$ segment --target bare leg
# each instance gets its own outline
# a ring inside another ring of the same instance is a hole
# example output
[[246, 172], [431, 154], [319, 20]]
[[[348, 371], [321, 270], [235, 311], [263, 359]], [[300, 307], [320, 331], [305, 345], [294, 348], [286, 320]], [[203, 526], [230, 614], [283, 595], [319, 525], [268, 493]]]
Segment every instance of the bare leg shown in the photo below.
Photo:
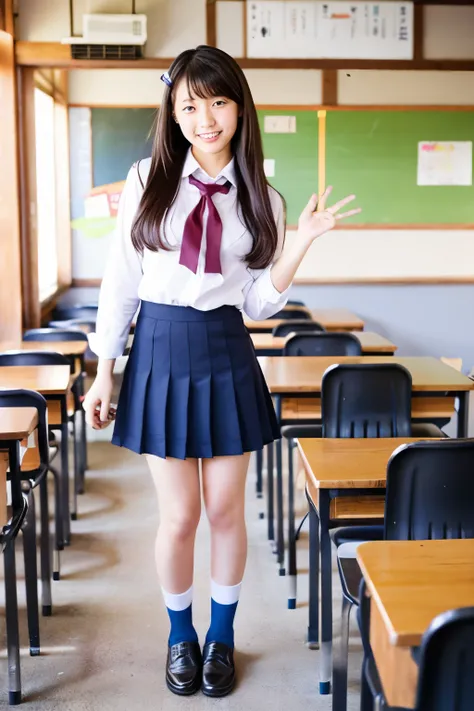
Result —
[[203, 490], [205, 506], [211, 529], [211, 573], [213, 581], [224, 586], [233, 586], [239, 584], [242, 580], [245, 568], [247, 552], [247, 537], [245, 521], [245, 486], [250, 454], [246, 453], [239, 456], [218, 457], [203, 460]]
[[201, 509], [201, 500], [198, 465], [198, 459], [179, 460], [171, 458], [163, 459], [147, 454], [147, 459], [154, 481], [158, 497], [160, 520], [155, 549], [157, 571], [162, 586], [168, 593], [181, 594], [192, 586], [194, 563], [194, 545], [197, 526], [199, 522]]

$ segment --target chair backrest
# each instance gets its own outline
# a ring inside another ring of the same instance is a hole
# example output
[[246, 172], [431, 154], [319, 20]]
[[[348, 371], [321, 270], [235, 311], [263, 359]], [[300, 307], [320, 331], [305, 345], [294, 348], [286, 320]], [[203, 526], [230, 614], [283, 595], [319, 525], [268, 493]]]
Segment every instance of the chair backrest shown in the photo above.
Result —
[[275, 337], [283, 337], [293, 332], [297, 333], [309, 331], [314, 332], [316, 331], [321, 332], [325, 331], [324, 327], [320, 324], [314, 321], [305, 319], [291, 319], [282, 323], [281, 323], [274, 327], [272, 334]]
[[58, 320], [83, 319], [89, 321], [96, 321], [98, 306], [97, 304], [77, 304], [79, 305], [65, 306], [57, 306], [53, 312], [53, 320], [60, 321]]
[[472, 711], [474, 703], [474, 607], [467, 607], [442, 613], [433, 620], [423, 637], [421, 644], [416, 706], [416, 711]]
[[287, 306], [297, 306], [304, 307], [306, 306], [303, 301], [297, 300], [288, 300], [287, 302]]
[[47, 426], [47, 403], [45, 398], [39, 393], [35, 391], [26, 389], [0, 390], [0, 407], [32, 407], [36, 409], [38, 413], [38, 423], [37, 427], [38, 439], [38, 446], [40, 457], [41, 466], [47, 466], [49, 462], [49, 444]]
[[360, 341], [354, 336], [348, 333], [320, 333], [316, 332], [310, 333], [298, 334], [292, 337], [286, 342], [283, 355], [287, 356], [357, 356], [362, 354]]
[[308, 320], [312, 320], [311, 313], [307, 311], [303, 308], [285, 308], [280, 311], [271, 317], [273, 321], [273, 319], [279, 319], [284, 320], [293, 319]]
[[77, 329], [76, 330], [68, 329], [70, 330], [54, 328], [40, 328], [36, 329], [31, 329], [25, 332], [23, 338], [24, 341], [88, 341], [87, 335], [84, 331]]
[[474, 439], [458, 440], [445, 439], [437, 441], [419, 442], [401, 447], [394, 453], [389, 461], [387, 471], [387, 484], [384, 525], [386, 538], [396, 540], [412, 540], [474, 538]]
[[67, 320], [58, 320], [50, 321], [48, 325], [51, 329], [70, 330], [79, 330], [87, 334], [95, 331], [96, 325], [94, 321], [83, 319], [71, 319]]
[[30, 351], [22, 350], [20, 351], [7, 351], [0, 354], [0, 366], [17, 366], [40, 365], [66, 365], [70, 368], [70, 361], [67, 356], [59, 353], [47, 351], [38, 351], [32, 350]]
[[412, 381], [410, 372], [399, 364], [368, 364], [358, 363], [334, 365], [327, 369], [322, 378], [321, 400], [323, 437], [406, 437], [411, 435], [411, 389]]

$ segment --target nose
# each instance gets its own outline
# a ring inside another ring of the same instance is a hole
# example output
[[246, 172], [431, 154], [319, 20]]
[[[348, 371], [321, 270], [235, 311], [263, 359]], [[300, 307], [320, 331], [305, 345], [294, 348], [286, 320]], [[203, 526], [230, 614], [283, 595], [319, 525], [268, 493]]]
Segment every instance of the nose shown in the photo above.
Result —
[[209, 129], [215, 125], [215, 119], [212, 112], [210, 107], [204, 104], [199, 108], [198, 119], [198, 126], [202, 129]]

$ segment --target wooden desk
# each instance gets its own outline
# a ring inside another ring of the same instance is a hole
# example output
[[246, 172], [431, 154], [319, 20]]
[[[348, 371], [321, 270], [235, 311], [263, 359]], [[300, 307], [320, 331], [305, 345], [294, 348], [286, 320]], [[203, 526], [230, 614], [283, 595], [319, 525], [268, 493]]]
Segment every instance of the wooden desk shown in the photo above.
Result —
[[[16, 449], [20, 441], [27, 438], [36, 427], [38, 422], [37, 412], [35, 408], [22, 408], [0, 407], [0, 451], [0, 486], [0, 529], [8, 522], [6, 494], [6, 477], [9, 464], [9, 454], [12, 447]], [[21, 496], [21, 487], [19, 466], [15, 472], [15, 462], [11, 461], [12, 479], [12, 498], [17, 502]]]
[[411, 655], [411, 646], [419, 646], [423, 634], [437, 615], [452, 609], [474, 605], [474, 539], [459, 540], [423, 541], [380, 541], [361, 544], [357, 550], [357, 557], [371, 597], [370, 641], [387, 701], [391, 706], [414, 708], [418, 669]]
[[[305, 469], [307, 498], [310, 504], [310, 532], [309, 577], [310, 583], [308, 640], [312, 645], [319, 644], [319, 567], [321, 571], [321, 683], [325, 685], [331, 680], [332, 625], [332, 585], [331, 542], [329, 532], [329, 521], [339, 516], [335, 505], [340, 498], [342, 502], [341, 519], [352, 517], [355, 506], [361, 518], [377, 515], [383, 519], [384, 507], [384, 496], [373, 496], [376, 492], [385, 493], [387, 463], [394, 451], [403, 444], [419, 441], [423, 438], [337, 439], [302, 439], [298, 441], [298, 449]], [[291, 543], [294, 539], [294, 521], [290, 511], [288, 522], [290, 593], [296, 600], [296, 550]], [[288, 498], [293, 501], [293, 494], [289, 489]]]
[[0, 388], [17, 389], [30, 389], [41, 393], [48, 402], [48, 419], [50, 423], [55, 422], [54, 418], [59, 415], [58, 426], [61, 430], [61, 466], [62, 488], [61, 495], [65, 544], [69, 544], [70, 536], [69, 480], [68, 443], [69, 438], [67, 416], [67, 397], [70, 386], [70, 365], [32, 365], [30, 366], [0, 366]]
[[85, 353], [88, 347], [88, 341], [0, 341], [0, 352], [11, 350], [30, 350], [51, 351], [60, 353], [66, 356], [75, 356], [79, 357]]
[[[364, 355], [387, 355], [392, 354], [397, 350], [397, 346], [382, 336], [376, 333], [363, 331], [352, 331], [351, 334], [358, 338], [361, 344], [362, 351]], [[258, 355], [280, 355], [284, 348], [288, 337], [273, 337], [271, 333], [252, 333], [251, 338]]]
[[[305, 311], [310, 312], [313, 320], [319, 323], [328, 331], [356, 331], [363, 330], [364, 326], [364, 321], [347, 309], [334, 308], [309, 310], [301, 307], [296, 307], [290, 306], [291, 309], [296, 308]], [[246, 319], [245, 324], [249, 331], [262, 333], [271, 332], [273, 328], [284, 321], [280, 319], [268, 319], [261, 321], [254, 321]]]

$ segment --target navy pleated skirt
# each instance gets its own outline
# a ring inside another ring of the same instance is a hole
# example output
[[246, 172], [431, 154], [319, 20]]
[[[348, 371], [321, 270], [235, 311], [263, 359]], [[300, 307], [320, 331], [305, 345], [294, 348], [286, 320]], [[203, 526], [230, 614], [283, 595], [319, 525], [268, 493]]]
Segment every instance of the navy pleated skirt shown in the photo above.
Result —
[[208, 312], [188, 307], [165, 305], [142, 301], [133, 342], [120, 393], [112, 442], [136, 452], [182, 459], [234, 455], [257, 450], [281, 436], [272, 401], [256, 357], [254, 348], [239, 310], [229, 305]]

